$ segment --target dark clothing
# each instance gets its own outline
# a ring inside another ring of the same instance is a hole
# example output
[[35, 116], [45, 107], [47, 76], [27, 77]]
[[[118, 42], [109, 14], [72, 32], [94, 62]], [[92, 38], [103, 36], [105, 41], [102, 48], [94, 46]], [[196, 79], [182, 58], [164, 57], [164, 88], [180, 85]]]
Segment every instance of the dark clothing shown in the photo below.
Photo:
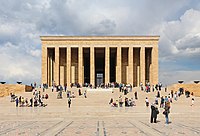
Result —
[[138, 99], [137, 96], [137, 92], [135, 92], [135, 99], [137, 100]]
[[16, 107], [18, 107], [18, 106], [19, 101], [17, 97], [16, 99]]
[[157, 98], [160, 98], [160, 92], [158, 90], [157, 94]]
[[69, 99], [68, 102], [68, 107], [70, 108], [71, 103], [71, 99]]
[[165, 109], [163, 113], [165, 116], [166, 120], [166, 124], [170, 123], [169, 122], [169, 117], [168, 116], [170, 112], [169, 108], [170, 110], [170, 107], [169, 106], [165, 106], [165, 108], [163, 109]]
[[157, 115], [158, 113], [159, 115], [159, 112], [157, 108], [155, 106], [151, 105], [151, 123], [154, 123], [152, 122], [156, 123]]
[[31, 97], [30, 101], [30, 105], [32, 108], [33, 104], [33, 99]]
[[83, 95], [81, 94], [81, 90], [79, 88], [79, 96]]

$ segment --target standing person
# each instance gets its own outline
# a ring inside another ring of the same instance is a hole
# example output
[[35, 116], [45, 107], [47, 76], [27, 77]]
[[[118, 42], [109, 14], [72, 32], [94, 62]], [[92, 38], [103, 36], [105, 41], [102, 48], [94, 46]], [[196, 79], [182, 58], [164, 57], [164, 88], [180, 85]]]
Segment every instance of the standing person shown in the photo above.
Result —
[[169, 124], [169, 119], [170, 107], [168, 103], [169, 103], [171, 102], [167, 102], [166, 101], [165, 106], [163, 114], [165, 115], [166, 122], [164, 123]]
[[78, 93], [79, 91], [79, 96], [83, 95], [81, 94], [81, 90], [79, 88]]
[[121, 108], [123, 104], [122, 97], [121, 95], [119, 98], [119, 105]]
[[30, 107], [33, 107], [33, 98], [30, 98]]
[[143, 83], [142, 82], [140, 83], [141, 91], [143, 91]]
[[69, 96], [68, 102], [68, 106], [70, 109], [71, 101], [70, 97]]
[[157, 91], [157, 97], [160, 98], [160, 93], [161, 92]]
[[162, 95], [161, 99], [160, 108], [163, 108], [164, 104], [164, 99]]
[[151, 107], [151, 118], [150, 122], [152, 123], [154, 123], [152, 122], [157, 123], [156, 119], [157, 121], [157, 114], [159, 114], [159, 111], [155, 104], [152, 104]]
[[173, 90], [171, 90], [171, 98], [173, 98]]
[[64, 86], [64, 90], [66, 93], [67, 87], [67, 82]]
[[53, 84], [51, 88], [52, 90], [53, 93], [54, 88]]
[[146, 97], [145, 101], [146, 103], [146, 107], [150, 106], [149, 105], [149, 101], [147, 97]]
[[18, 96], [15, 101], [16, 103], [16, 107], [18, 107], [18, 105], [19, 101]]
[[152, 85], [152, 92], [154, 92], [154, 85]]
[[84, 96], [86, 99], [87, 97], [86, 93], [87, 94], [86, 90], [85, 89]]
[[137, 95], [137, 91], [136, 90], [134, 94], [135, 96], [136, 101], [138, 99]]
[[195, 105], [194, 104], [194, 98], [192, 96], [192, 102], [191, 106]]
[[18, 102], [21, 106], [21, 101], [22, 97], [20, 96], [18, 100]]
[[177, 92], [175, 92], [174, 95], [174, 100], [178, 101], [177, 100]]
[[155, 97], [155, 104], [158, 105], [158, 99], [159, 98]]

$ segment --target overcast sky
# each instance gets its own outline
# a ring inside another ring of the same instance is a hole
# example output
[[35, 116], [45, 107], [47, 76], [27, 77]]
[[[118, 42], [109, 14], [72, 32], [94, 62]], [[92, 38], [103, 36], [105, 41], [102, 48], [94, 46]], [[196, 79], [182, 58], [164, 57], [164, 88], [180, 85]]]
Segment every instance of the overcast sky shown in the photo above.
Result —
[[177, 80], [183, 80], [187, 83], [200, 78], [200, 0], [1, 0], [0, 3], [0, 81], [5, 81], [8, 83], [15, 83], [20, 80], [25, 83], [29, 84], [34, 81], [40, 82], [41, 78], [41, 42], [39, 36], [44, 35], [129, 35], [160, 35], [159, 46], [159, 80], [164, 84], [177, 83]]

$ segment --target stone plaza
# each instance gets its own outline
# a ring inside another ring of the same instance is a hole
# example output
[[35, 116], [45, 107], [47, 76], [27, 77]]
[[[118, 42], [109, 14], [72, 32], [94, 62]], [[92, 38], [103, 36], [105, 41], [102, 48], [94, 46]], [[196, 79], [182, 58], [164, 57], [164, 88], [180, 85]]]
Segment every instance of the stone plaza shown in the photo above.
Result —
[[[63, 99], [57, 99], [57, 92], [51, 92], [51, 89], [47, 89], [44, 93], [40, 88], [42, 94], [49, 93], [49, 99], [44, 101], [44, 103], [48, 104], [47, 107], [15, 107], [15, 102], [10, 102], [10, 96], [0, 98], [0, 135], [15, 136], [15, 135], [30, 136], [50, 136], [54, 135], [59, 136], [59, 135], [66, 136], [125, 136], [136, 135], [147, 136], [168, 135], [172, 136], [175, 135], [180, 136], [184, 135], [189, 136], [196, 136], [200, 135], [200, 107], [198, 104], [200, 101], [199, 97], [195, 98], [195, 102], [194, 106], [190, 106], [191, 102], [191, 98], [186, 98], [182, 96], [172, 103], [169, 118], [171, 123], [166, 126], [164, 116], [162, 113], [164, 108], [159, 108], [158, 123], [150, 123], [150, 107], [145, 107], [145, 97], [149, 98], [150, 103], [154, 102], [156, 92], [145, 93], [138, 88], [134, 88], [132, 92], [128, 93], [126, 97], [134, 97], [134, 91], [138, 91], [138, 100], [136, 100], [136, 106], [132, 107], [112, 107], [108, 104], [111, 97], [116, 101], [120, 95], [125, 96], [116, 89], [98, 89], [95, 91], [87, 91], [87, 98], [78, 95], [77, 88], [70, 88], [68, 89], [75, 92], [76, 98], [72, 98], [72, 104], [71, 108], [68, 108], [66, 93], [63, 91]], [[23, 93], [19, 93], [16, 95], [29, 98], [33, 96], [31, 92], [27, 92]], [[161, 95], [166, 96], [169, 92], [162, 90]]]

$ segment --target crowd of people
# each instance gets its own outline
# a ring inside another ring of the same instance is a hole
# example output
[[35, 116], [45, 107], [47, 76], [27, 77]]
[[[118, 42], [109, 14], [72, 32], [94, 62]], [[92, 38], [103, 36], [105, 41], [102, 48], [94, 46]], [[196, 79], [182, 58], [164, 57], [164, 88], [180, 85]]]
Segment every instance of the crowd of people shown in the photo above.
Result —
[[44, 107], [48, 105], [43, 103], [45, 102], [42, 100], [47, 99], [49, 98], [48, 94], [42, 95], [41, 95], [40, 91], [38, 91], [35, 89], [33, 89], [33, 97], [29, 98], [26, 97], [26, 98], [22, 96], [19, 96], [19, 97], [15, 95], [12, 93], [10, 94], [11, 100], [11, 102], [15, 102], [16, 107]]
[[[164, 90], [164, 92], [167, 92], [167, 89], [162, 89], [162, 85], [163, 84], [159, 83], [155, 85], [150, 85], [150, 83], [145, 83], [147, 84], [140, 83], [140, 91], [142, 92], [149, 93], [154, 92], [154, 95], [156, 92], [155, 100], [151, 102], [151, 106], [148, 97], [145, 98], [145, 106], [148, 107], [150, 106], [151, 111], [150, 118], [150, 122], [152, 123], [156, 123], [157, 121], [157, 115], [160, 113], [159, 110], [162, 110], [166, 120], [165, 123], [168, 124], [169, 122], [170, 105], [173, 101], [178, 101], [179, 97], [180, 97], [185, 93], [186, 98], [188, 98], [192, 95], [192, 101], [191, 106], [195, 105], [194, 104], [194, 100], [193, 93], [191, 93], [187, 90], [183, 91], [185, 90], [181, 87], [180, 89], [175, 91], [171, 90], [168, 95], [169, 96], [165, 95], [165, 96], [161, 95], [161, 90]], [[108, 84], [100, 84], [102, 85], [96, 87], [107, 88], [118, 87], [120, 95], [118, 99], [114, 100], [113, 98], [110, 98], [109, 104], [113, 107], [131, 107], [136, 106], [136, 102], [138, 99], [138, 91], [133, 92], [133, 89], [131, 84], [125, 85], [127, 84], [110, 83]], [[44, 99], [48, 99], [49, 97], [47, 92], [45, 95], [45, 90], [48, 89], [48, 84], [44, 84], [41, 86], [43, 93], [42, 95], [41, 92], [36, 89], [36, 83], [30, 85], [33, 87], [33, 96], [30, 98], [26, 98], [22, 96], [19, 96], [19, 97], [12, 93], [10, 94], [11, 100], [11, 102], [15, 102], [16, 103], [16, 107], [44, 107], [48, 105], [44, 103]], [[53, 84], [51, 88], [52, 93], [53, 92], [57, 92], [57, 99], [62, 99], [63, 97], [63, 93], [66, 93], [67, 100], [68, 106], [70, 109], [72, 102], [71, 98], [76, 98], [75, 92], [68, 91], [67, 84], [63, 85], [65, 86], [57, 85]], [[77, 93], [78, 97], [84, 96], [82, 97], [87, 98], [87, 91], [82, 89], [79, 83], [75, 83], [77, 84], [71, 84], [70, 87], [77, 87]], [[90, 84], [84, 84], [83, 86], [91, 88], [94, 87]], [[133, 94], [135, 98], [131, 97], [132, 98], [128, 98], [128, 93], [132, 93]]]

